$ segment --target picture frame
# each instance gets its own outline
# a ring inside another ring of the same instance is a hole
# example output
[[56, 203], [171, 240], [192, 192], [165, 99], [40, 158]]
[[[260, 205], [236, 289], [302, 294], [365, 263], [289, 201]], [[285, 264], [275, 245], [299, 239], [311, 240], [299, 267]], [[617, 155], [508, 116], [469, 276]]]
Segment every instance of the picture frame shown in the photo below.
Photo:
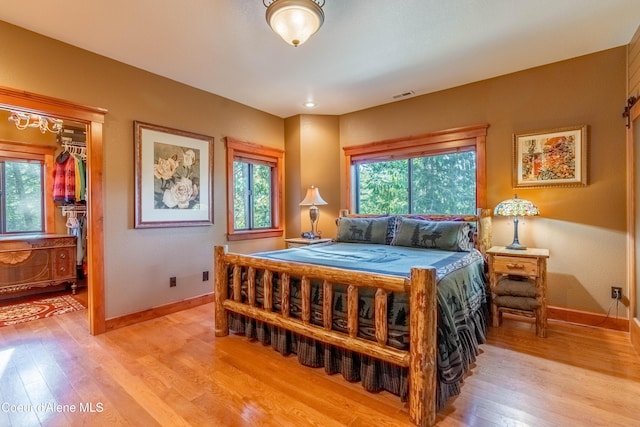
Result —
[[523, 133], [513, 135], [513, 186], [517, 188], [524, 188], [586, 186], [587, 182], [588, 168], [587, 125], [568, 127]]
[[213, 181], [214, 137], [175, 129], [134, 120], [134, 141], [135, 159], [134, 163], [135, 185], [134, 194], [135, 198], [134, 221], [134, 228], [182, 227], [189, 226], [207, 226], [213, 224]]

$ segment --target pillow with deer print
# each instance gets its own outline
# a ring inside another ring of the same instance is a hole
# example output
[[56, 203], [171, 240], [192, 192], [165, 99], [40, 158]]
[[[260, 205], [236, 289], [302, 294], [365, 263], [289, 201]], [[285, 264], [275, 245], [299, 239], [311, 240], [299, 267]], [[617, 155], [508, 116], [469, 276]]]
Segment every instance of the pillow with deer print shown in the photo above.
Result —
[[363, 218], [355, 218], [343, 217], [339, 218], [338, 225], [337, 241], [348, 243], [360, 243], [383, 244], [387, 244], [387, 231], [392, 217], [387, 217]]
[[396, 234], [391, 244], [397, 246], [402, 246], [424, 248], [438, 249], [450, 251], [469, 251], [471, 247], [469, 225], [467, 222], [455, 221], [428, 221], [416, 219], [410, 219], [400, 217]]

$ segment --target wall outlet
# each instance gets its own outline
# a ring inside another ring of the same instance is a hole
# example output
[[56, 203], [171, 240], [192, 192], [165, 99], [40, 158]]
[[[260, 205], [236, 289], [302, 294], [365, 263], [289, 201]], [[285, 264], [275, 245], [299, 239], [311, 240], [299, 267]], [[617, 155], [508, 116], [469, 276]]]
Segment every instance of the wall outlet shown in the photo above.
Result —
[[611, 286], [611, 298], [619, 300], [622, 299], [622, 288], [620, 287]]
[[170, 277], [169, 286], [171, 287], [175, 287], [177, 286], [177, 282], [176, 277]]
[[209, 271], [204, 271], [202, 274], [202, 281], [208, 281], [209, 279]]

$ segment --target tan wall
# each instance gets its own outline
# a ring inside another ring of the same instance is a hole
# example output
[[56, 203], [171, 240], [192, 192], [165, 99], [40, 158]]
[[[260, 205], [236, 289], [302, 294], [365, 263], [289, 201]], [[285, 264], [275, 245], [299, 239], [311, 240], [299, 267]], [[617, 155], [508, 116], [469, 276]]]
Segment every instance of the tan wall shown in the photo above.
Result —
[[[223, 137], [227, 136], [284, 149], [283, 120], [221, 97], [207, 93], [4, 23], [0, 21], [0, 39], [5, 41], [0, 49], [0, 85], [63, 99], [80, 104], [108, 109], [104, 129], [104, 208], [106, 317], [110, 318], [212, 292], [213, 281], [202, 282], [202, 271], [212, 271], [213, 244], [226, 244], [226, 181]], [[209, 227], [133, 229], [134, 193], [133, 120], [141, 121], [213, 136], [215, 140], [214, 191], [214, 225]], [[266, 239], [259, 242], [241, 242], [230, 245], [233, 251], [267, 250], [280, 243], [280, 239]], [[168, 286], [169, 276], [176, 276], [178, 285], [174, 289]]]
[[299, 237], [301, 232], [301, 208], [298, 203], [303, 199], [301, 197], [298, 201], [299, 194], [304, 194], [300, 181], [300, 175], [302, 166], [301, 149], [301, 116], [298, 115], [285, 119], [285, 193], [292, 196], [285, 198], [285, 237]]
[[[527, 246], [549, 248], [551, 252], [549, 263], [549, 304], [602, 313], [610, 306], [610, 285], [625, 286], [626, 253], [625, 188], [625, 126], [621, 114], [625, 101], [626, 47], [620, 47], [602, 52], [516, 73], [341, 116], [340, 125], [341, 146], [348, 146], [480, 123], [489, 123], [487, 142], [488, 196], [489, 209], [517, 192], [519, 196], [535, 202], [541, 210], [541, 217], [525, 221], [520, 227], [520, 241]], [[589, 135], [589, 183], [587, 187], [530, 189], [514, 189], [512, 185], [512, 134], [527, 131], [551, 129], [587, 123]], [[493, 244], [502, 245], [512, 242], [513, 225], [504, 220], [495, 218]], [[341, 202], [345, 206], [347, 196], [343, 191]], [[629, 316], [624, 307], [619, 314]]]
[[639, 27], [628, 46], [628, 75], [629, 85], [628, 96], [640, 97], [640, 27]]
[[339, 137], [339, 116], [317, 115], [301, 115], [285, 119], [286, 145], [286, 164], [289, 186], [286, 192], [289, 197], [287, 204], [287, 237], [298, 237], [302, 231], [309, 231], [311, 227], [308, 212], [308, 207], [300, 207], [299, 203], [305, 196], [307, 188], [313, 185], [318, 188], [327, 205], [319, 206], [320, 214], [318, 228], [323, 237], [335, 238], [337, 231], [335, 221], [340, 208], [340, 200]]

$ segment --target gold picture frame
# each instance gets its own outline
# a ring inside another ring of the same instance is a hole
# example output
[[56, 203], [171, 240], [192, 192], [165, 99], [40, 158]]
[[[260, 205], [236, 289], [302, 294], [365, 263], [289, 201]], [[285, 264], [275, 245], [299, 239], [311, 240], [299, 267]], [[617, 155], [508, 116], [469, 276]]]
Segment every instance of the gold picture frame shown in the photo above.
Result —
[[180, 227], [189, 226], [205, 226], [213, 224], [213, 183], [212, 172], [214, 153], [214, 137], [169, 128], [139, 121], [134, 121], [135, 173], [135, 203], [134, 228]]
[[587, 185], [588, 166], [587, 129], [586, 125], [575, 126], [541, 131], [513, 134], [513, 186], [517, 188], [555, 187], [572, 186], [583, 186]]

